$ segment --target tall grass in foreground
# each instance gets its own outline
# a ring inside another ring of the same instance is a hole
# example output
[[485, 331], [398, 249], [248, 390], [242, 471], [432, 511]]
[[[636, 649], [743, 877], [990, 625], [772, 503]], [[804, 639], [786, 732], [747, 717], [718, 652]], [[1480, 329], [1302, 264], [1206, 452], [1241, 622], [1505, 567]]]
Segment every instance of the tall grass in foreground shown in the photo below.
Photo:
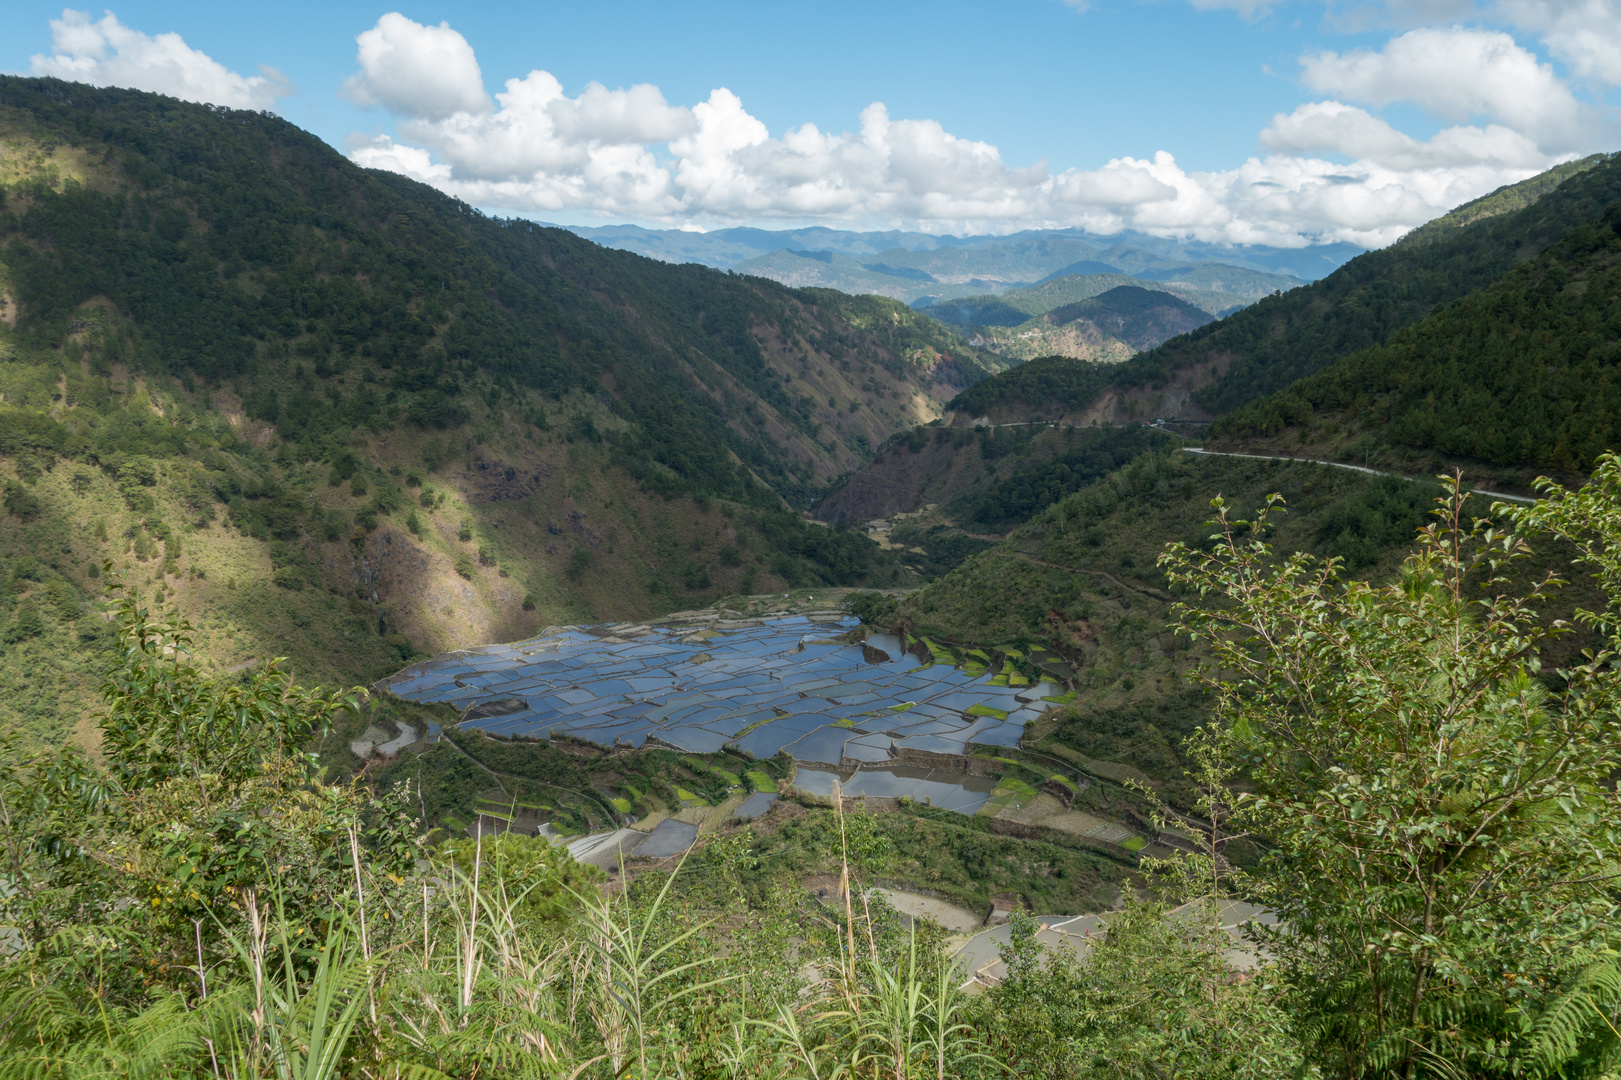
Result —
[[[275, 887], [242, 890], [215, 922], [226, 951], [216, 964], [199, 954], [192, 992], [165, 990], [140, 1009], [84, 1000], [43, 955], [10, 965], [0, 977], [0, 1078], [199, 1077], [220, 1080], [331, 1080], [335, 1078], [603, 1078], [724, 1077], [730, 1080], [948, 1077], [980, 1065], [997, 1072], [960, 1016], [963, 1004], [954, 967], [910, 932], [898, 936], [870, 907], [843, 852], [839, 916], [781, 929], [794, 937], [792, 978], [768, 971], [710, 918], [698, 918], [671, 898], [681, 867], [645, 896], [632, 887], [571, 889], [567, 915], [529, 903], [548, 882], [489, 852], [513, 841], [478, 839], [468, 864], [435, 862], [423, 873], [411, 907], [379, 899], [358, 859], [346, 907], [319, 926], [293, 912]], [[58, 952], [85, 946], [63, 940]]]

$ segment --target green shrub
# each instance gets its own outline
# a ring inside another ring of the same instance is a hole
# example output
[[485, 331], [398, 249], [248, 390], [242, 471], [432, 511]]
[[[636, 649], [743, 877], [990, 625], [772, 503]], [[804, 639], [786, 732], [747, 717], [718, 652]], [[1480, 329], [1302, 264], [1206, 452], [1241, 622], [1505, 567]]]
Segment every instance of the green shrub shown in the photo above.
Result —
[[298, 567], [290, 566], [283, 566], [273, 572], [271, 580], [278, 587], [291, 591], [300, 591], [306, 586], [305, 577]]
[[38, 609], [30, 599], [24, 599], [16, 606], [11, 623], [6, 632], [6, 642], [15, 643], [44, 634], [45, 624]]
[[5, 510], [12, 515], [25, 520], [31, 519], [37, 516], [41, 509], [41, 503], [37, 496], [15, 481], [6, 483], [4, 502]]
[[850, 595], [845, 602], [852, 615], [866, 625], [886, 627], [894, 618], [898, 610], [899, 600], [892, 596], [877, 592], [858, 592]]
[[409, 662], [416, 654], [416, 650], [408, 638], [403, 634], [396, 632], [384, 636], [384, 642], [395, 650], [401, 662]]
[[75, 620], [82, 614], [82, 604], [78, 590], [68, 581], [59, 578], [51, 581], [47, 587], [47, 593], [53, 606], [64, 620]]

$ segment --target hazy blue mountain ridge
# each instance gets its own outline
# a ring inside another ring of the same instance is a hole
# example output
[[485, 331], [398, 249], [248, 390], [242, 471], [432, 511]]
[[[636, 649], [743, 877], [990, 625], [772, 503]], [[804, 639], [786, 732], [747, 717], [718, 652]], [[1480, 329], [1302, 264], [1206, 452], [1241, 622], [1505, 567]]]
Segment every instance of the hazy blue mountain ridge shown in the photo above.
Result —
[[[575, 233], [600, 244], [671, 262], [692, 262], [778, 280], [784, 284], [833, 288], [848, 292], [870, 292], [915, 304], [999, 291], [1080, 273], [1108, 273], [1159, 281], [1183, 281], [1206, 287], [1244, 272], [1277, 277], [1268, 288], [1248, 298], [1322, 278], [1362, 250], [1340, 242], [1297, 249], [1256, 246], [1244, 247], [1156, 237], [1130, 231], [1104, 237], [1073, 229], [1027, 230], [1006, 235], [943, 236], [903, 231], [854, 232], [822, 228], [771, 230], [742, 227], [703, 232], [618, 225], [570, 228]], [[1206, 273], [1207, 265], [1227, 268]]]

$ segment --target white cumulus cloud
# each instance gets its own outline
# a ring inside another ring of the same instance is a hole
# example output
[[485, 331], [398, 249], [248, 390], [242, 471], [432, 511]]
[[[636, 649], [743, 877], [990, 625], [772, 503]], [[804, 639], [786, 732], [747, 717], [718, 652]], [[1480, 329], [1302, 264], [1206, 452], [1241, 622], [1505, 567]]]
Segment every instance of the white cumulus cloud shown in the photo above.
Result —
[[1621, 84], [1621, 0], [1497, 0], [1494, 11], [1517, 26], [1536, 33], [1554, 56], [1569, 64], [1576, 76], [1614, 85]]
[[375, 26], [358, 36], [360, 71], [345, 83], [344, 95], [364, 105], [380, 105], [402, 115], [441, 119], [457, 114], [489, 111], [490, 103], [473, 49], [463, 36], [443, 22], [438, 27], [421, 25], [395, 12], [383, 15]]
[[278, 70], [261, 65], [258, 76], [244, 76], [230, 70], [202, 52], [189, 47], [178, 33], [164, 33], [152, 37], [123, 25], [110, 11], [97, 21], [87, 13], [66, 8], [61, 18], [50, 21], [53, 54], [31, 56], [32, 73], [100, 86], [127, 87], [159, 93], [186, 100], [254, 110], [274, 109], [277, 99], [292, 94], [292, 86]]
[[1388, 122], [1354, 106], [1334, 101], [1301, 104], [1290, 115], [1279, 114], [1259, 136], [1264, 147], [1281, 152], [1333, 152], [1391, 169], [1403, 170], [1484, 166], [1511, 169], [1540, 169], [1550, 160], [1531, 138], [1503, 125], [1457, 126], [1445, 129], [1423, 142], [1393, 128]]
[[[1535, 34], [1552, 57], [1568, 65], [1572, 76], [1610, 85], [1621, 85], [1621, 0], [1322, 0], [1326, 25], [1345, 32], [1362, 32], [1379, 27], [1403, 29], [1469, 21], [1503, 26]], [[1195, 10], [1232, 9], [1247, 19], [1276, 7], [1279, 0], [1188, 0]]]
[[1441, 118], [1457, 121], [1485, 115], [1521, 132], [1538, 132], [1540, 143], [1563, 147], [1581, 138], [1586, 127], [1583, 107], [1555, 72], [1506, 33], [1462, 27], [1414, 29], [1391, 40], [1381, 51], [1357, 50], [1342, 54], [1328, 51], [1302, 57], [1303, 81], [1312, 90], [1379, 107], [1406, 100]]

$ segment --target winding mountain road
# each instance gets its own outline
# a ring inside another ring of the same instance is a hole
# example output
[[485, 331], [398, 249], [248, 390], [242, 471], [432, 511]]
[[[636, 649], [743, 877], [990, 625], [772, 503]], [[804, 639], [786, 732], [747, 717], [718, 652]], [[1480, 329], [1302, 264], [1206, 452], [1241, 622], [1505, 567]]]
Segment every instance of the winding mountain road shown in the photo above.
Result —
[[[1352, 471], [1375, 476], [1393, 476], [1409, 482], [1416, 482], [1414, 478], [1398, 474], [1340, 462], [1292, 457], [1211, 451], [1200, 448], [1184, 447], [1183, 452], [1204, 456], [1211, 456], [1308, 463]], [[1536, 499], [1483, 489], [1470, 489], [1470, 494], [1528, 504], [1535, 503]]]

